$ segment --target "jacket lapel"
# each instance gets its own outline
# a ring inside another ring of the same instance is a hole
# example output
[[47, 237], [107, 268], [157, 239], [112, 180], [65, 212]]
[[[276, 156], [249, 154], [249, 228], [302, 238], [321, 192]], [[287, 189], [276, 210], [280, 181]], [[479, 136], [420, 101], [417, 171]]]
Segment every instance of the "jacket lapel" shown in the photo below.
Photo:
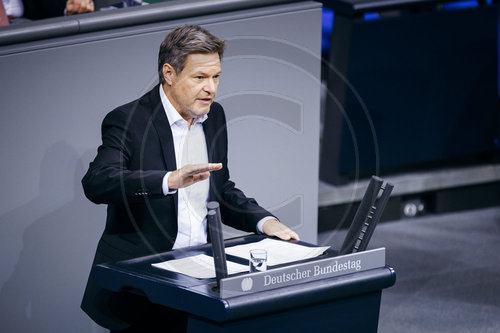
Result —
[[[174, 146], [173, 137], [169, 122], [165, 111], [162, 104], [159, 92], [159, 85], [156, 85], [150, 93], [149, 96], [150, 110], [152, 114], [152, 124], [158, 134], [163, 158], [167, 167], [167, 171], [172, 171], [177, 170]], [[174, 196], [175, 204], [177, 209], [177, 192]]]
[[167, 167], [167, 171], [172, 171], [177, 169], [175, 155], [174, 145], [173, 138], [169, 122], [162, 104], [159, 93], [159, 86], [157, 85], [150, 93], [150, 109], [152, 113], [152, 123], [159, 137], [163, 158]]

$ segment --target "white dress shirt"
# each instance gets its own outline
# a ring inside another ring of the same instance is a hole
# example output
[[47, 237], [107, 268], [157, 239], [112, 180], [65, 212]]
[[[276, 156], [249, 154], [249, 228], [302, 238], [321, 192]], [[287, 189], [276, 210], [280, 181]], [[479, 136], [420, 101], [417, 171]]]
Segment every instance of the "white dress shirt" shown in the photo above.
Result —
[[[204, 244], [207, 242], [207, 235], [206, 220], [207, 210], [206, 206], [209, 193], [209, 179], [207, 179], [193, 184], [187, 187], [178, 189], [178, 231], [176, 240], [173, 249]], [[208, 114], [195, 118], [189, 129], [187, 120], [182, 118], [170, 102], [164, 92], [162, 86], [160, 86], [160, 94], [162, 103], [166, 113], [172, 132], [176, 162], [178, 169], [188, 164], [197, 164], [208, 163], [208, 158], [206, 142], [202, 124], [208, 117]], [[169, 191], [168, 186], [168, 179], [170, 172], [165, 175], [163, 182], [163, 194], [173, 193], [176, 191]]]

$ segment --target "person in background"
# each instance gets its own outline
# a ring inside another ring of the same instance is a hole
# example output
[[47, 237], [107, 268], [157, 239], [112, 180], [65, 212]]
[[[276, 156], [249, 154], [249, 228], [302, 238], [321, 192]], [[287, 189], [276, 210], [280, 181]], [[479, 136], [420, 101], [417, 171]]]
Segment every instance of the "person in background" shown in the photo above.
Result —
[[0, 1], [0, 26], [8, 25], [9, 23], [8, 16], [7, 18], [6, 12], [4, 7], [3, 2]]
[[127, 0], [125, 1], [115, 0], [32, 0], [1, 0], [5, 9], [5, 13], [9, 19], [10, 23], [20, 23], [32, 20], [37, 20], [68, 15], [88, 13], [100, 10], [112, 9], [136, 6], [148, 4], [140, 0]]
[[22, 0], [2, 0], [0, 3], [0, 25], [7, 25], [10, 23], [14, 23], [13, 21], [17, 18], [23, 17], [23, 5]]

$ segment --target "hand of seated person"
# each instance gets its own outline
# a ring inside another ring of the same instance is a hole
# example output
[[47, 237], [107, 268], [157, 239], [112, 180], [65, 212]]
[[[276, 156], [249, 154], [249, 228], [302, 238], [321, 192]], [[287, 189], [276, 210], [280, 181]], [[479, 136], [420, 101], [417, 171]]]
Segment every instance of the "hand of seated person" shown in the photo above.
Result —
[[66, 3], [66, 15], [80, 14], [83, 13], [94, 12], [94, 4], [93, 0], [68, 0]]

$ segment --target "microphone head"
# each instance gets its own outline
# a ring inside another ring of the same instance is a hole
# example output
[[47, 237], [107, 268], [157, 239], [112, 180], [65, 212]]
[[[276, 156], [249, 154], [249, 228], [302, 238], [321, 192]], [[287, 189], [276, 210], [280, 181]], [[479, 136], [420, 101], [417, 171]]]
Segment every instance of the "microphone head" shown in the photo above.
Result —
[[216, 201], [211, 201], [207, 203], [207, 209], [210, 210], [215, 210], [219, 208], [219, 203]]

